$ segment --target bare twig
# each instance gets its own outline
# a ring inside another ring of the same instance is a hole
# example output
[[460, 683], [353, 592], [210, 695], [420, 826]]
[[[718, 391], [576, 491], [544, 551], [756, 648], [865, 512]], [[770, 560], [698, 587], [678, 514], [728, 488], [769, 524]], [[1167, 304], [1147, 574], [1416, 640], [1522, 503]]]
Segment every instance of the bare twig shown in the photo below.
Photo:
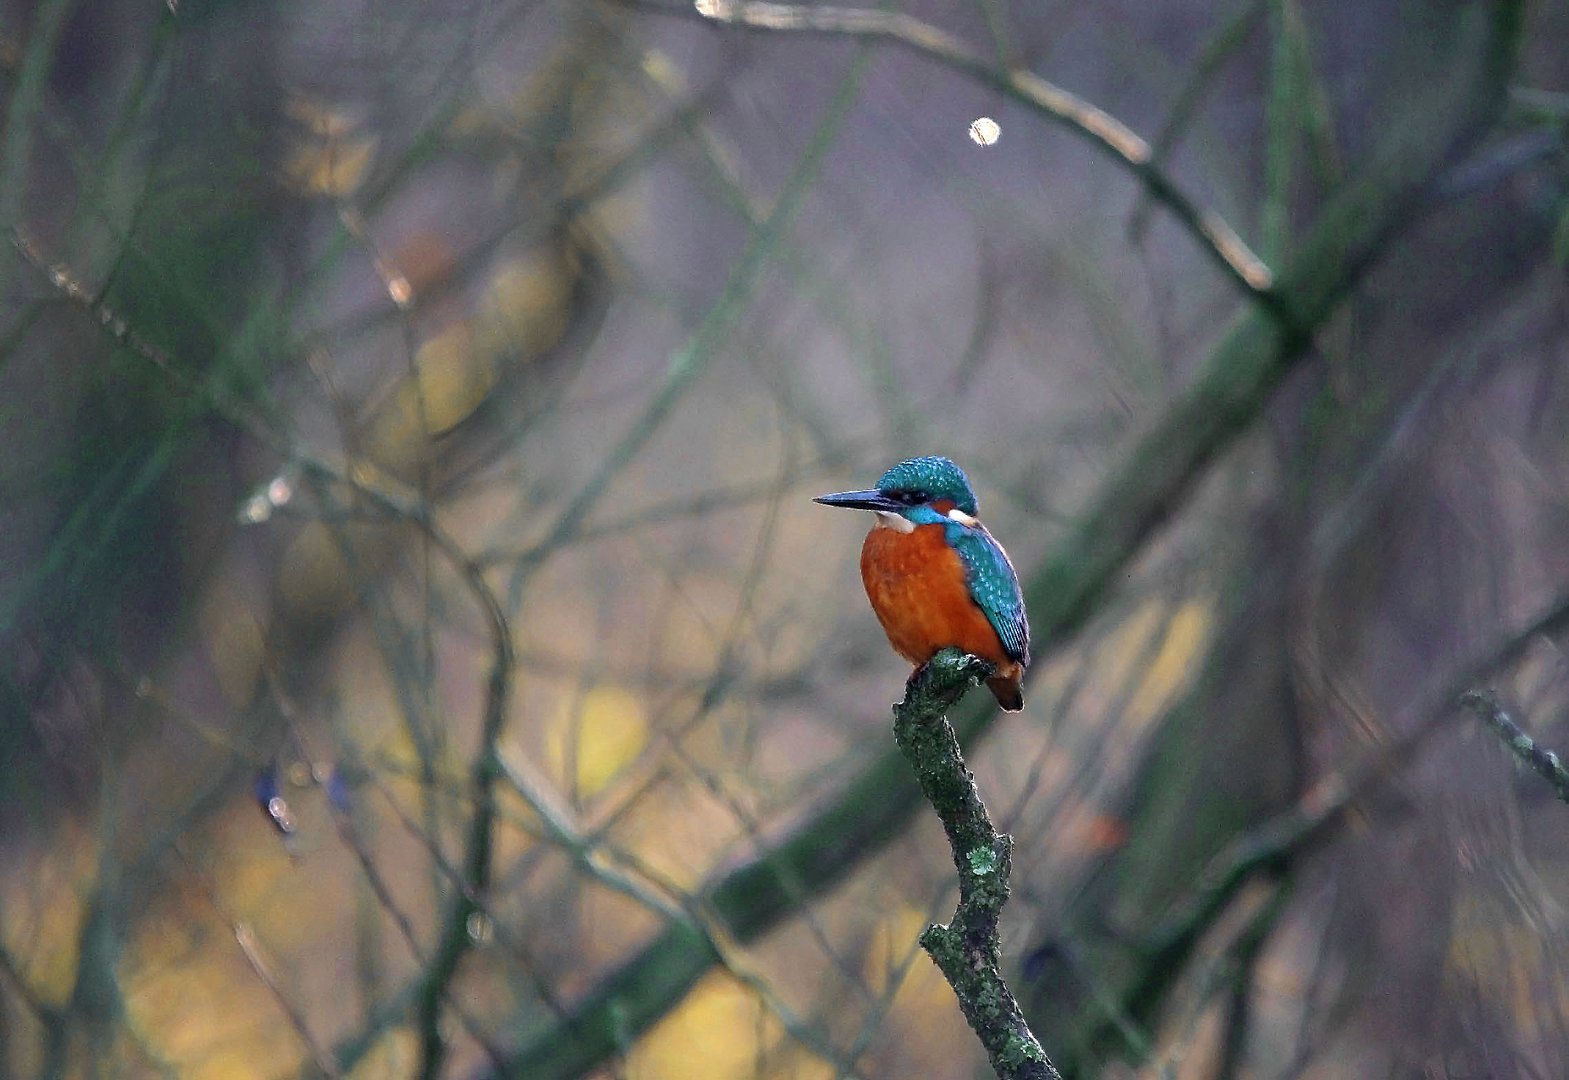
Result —
[[228, 926], [247, 964], [284, 1014], [291, 1027], [307, 1050], [316, 1067], [331, 1080], [336, 1080], [342, 1073], [331, 1051], [320, 1044], [312, 1032], [301, 1009], [292, 1002], [262, 953], [260, 944], [250, 926], [233, 911], [219, 893], [217, 887], [199, 867], [181, 842], [176, 842], [175, 849], [200, 885], [210, 905]]
[[434, 1078], [446, 1051], [439, 1024], [440, 1007], [461, 959], [471, 944], [469, 922], [490, 879], [495, 810], [494, 786], [499, 770], [495, 747], [506, 720], [514, 662], [512, 635], [499, 600], [485, 579], [482, 568], [465, 553], [458, 541], [438, 525], [428, 505], [421, 500], [407, 501], [353, 477], [322, 460], [303, 455], [296, 446], [289, 445], [255, 413], [240, 403], [212, 395], [209, 387], [186, 377], [167, 353], [143, 339], [137, 331], [83, 287], [67, 267], [49, 263], [29, 235], [13, 229], [13, 245], [57, 290], [92, 314], [107, 333], [171, 379], [180, 389], [203, 396], [229, 421], [288, 458], [313, 479], [344, 485], [395, 519], [411, 522], [456, 570], [487, 619], [493, 653], [482, 720], [480, 746], [470, 767], [474, 807], [463, 859], [462, 880], [444, 917], [437, 946], [416, 996], [421, 1044], [421, 1077]]
[[1557, 753], [1544, 748], [1513, 722], [1492, 691], [1471, 690], [1461, 695], [1458, 703], [1475, 712], [1521, 762], [1549, 782], [1560, 801], [1569, 803], [1569, 771]]
[[498, 759], [502, 773], [510, 788], [518, 794], [538, 818], [548, 840], [565, 853], [580, 870], [609, 889], [631, 899], [665, 918], [678, 920], [687, 918], [686, 912], [647, 885], [606, 862], [600, 845], [596, 840], [585, 837], [571, 820], [567, 811], [542, 779], [535, 776], [529, 763], [518, 754], [502, 754]]
[[225, 913], [237, 944], [251, 969], [285, 1013], [291, 1025], [307, 1047], [315, 1063], [328, 1077], [336, 1078], [342, 1075], [331, 1056], [331, 1052], [320, 1045], [311, 1033], [303, 1015], [287, 996], [261, 953], [259, 944], [247, 924]]
[[47, 1027], [59, 1026], [61, 1022], [59, 1010], [47, 1004], [39, 998], [16, 960], [2, 942], [0, 942], [0, 976], [10, 983], [17, 998], [38, 1021]]
[[421, 1049], [419, 1077], [432, 1080], [439, 1075], [446, 1048], [440, 1025], [441, 1004], [461, 959], [472, 944], [470, 917], [480, 910], [480, 901], [490, 882], [496, 806], [494, 784], [500, 772], [497, 744], [506, 721], [514, 661], [511, 633], [500, 602], [477, 566], [440, 530], [432, 525], [425, 531], [441, 552], [456, 564], [475, 600], [481, 605], [491, 631], [493, 658], [488, 681], [479, 748], [470, 766], [474, 802], [462, 869], [462, 881], [449, 903], [434, 956], [426, 970], [418, 1000], [418, 1020]]
[[722, 921], [704, 907], [700, 899], [694, 897], [689, 901], [690, 914], [706, 935], [718, 954], [720, 965], [734, 978], [753, 992], [774, 1015], [791, 1038], [825, 1063], [835, 1066], [838, 1074], [851, 1080], [860, 1080], [853, 1070], [854, 1052], [841, 1052], [833, 1043], [831, 1034], [820, 1021], [812, 1021], [797, 1014], [774, 988], [766, 976], [752, 967], [742, 954], [742, 948], [726, 931]]
[[1190, 897], [1150, 933], [1140, 948], [1147, 976], [1127, 997], [1150, 996], [1150, 987], [1180, 969], [1196, 944], [1248, 883], [1260, 875], [1284, 875], [1296, 860], [1331, 837], [1344, 821], [1346, 811], [1395, 770], [1409, 765], [1431, 736], [1446, 729], [1455, 701], [1471, 706], [1461, 688], [1489, 679], [1516, 661], [1531, 642], [1569, 626], [1569, 595], [1561, 596], [1530, 622], [1497, 640], [1416, 707], [1414, 721], [1396, 738], [1367, 752], [1356, 761], [1322, 777], [1283, 812], [1237, 835], [1210, 860]]
[[[57, 42], [64, 30], [74, 5], [68, 0], [49, 0], [38, 5], [32, 15], [27, 42], [9, 93], [0, 138], [0, 221], [10, 223], [18, 220], [28, 185], [25, 180], [35, 126], [32, 119], [41, 108], [47, 90], [50, 71], [55, 59]], [[8, 273], [0, 268], [0, 291], [9, 291]]]
[[[1163, 168], [1179, 138], [1183, 135], [1223, 64], [1232, 56], [1266, 13], [1267, 0], [1244, 0], [1242, 6], [1227, 17], [1204, 48], [1183, 85], [1153, 141], [1150, 162], [1151, 168]], [[1148, 201], [1141, 200], [1130, 217], [1127, 235], [1136, 240], [1142, 236], [1148, 224]]]
[[[1287, 310], [1274, 305], [1272, 272], [1221, 215], [1196, 205], [1154, 161], [1149, 144], [1120, 121], [1093, 104], [1028, 71], [1003, 67], [971, 51], [965, 44], [940, 29], [902, 12], [834, 7], [811, 7], [746, 0], [702, 0], [694, 10], [715, 21], [754, 30], [830, 34], [895, 44], [938, 61], [1061, 124], [1105, 152], [1142, 183], [1150, 197], [1168, 209], [1200, 242], [1201, 249], [1248, 295], [1285, 319]], [[677, 9], [644, 4], [671, 13]]]
[[723, 346], [749, 306], [791, 223], [809, 193], [856, 97], [866, 65], [865, 56], [852, 62], [814, 135], [784, 185], [766, 219], [759, 223], [750, 241], [732, 269], [723, 290], [685, 344], [671, 355], [664, 381], [637, 421], [626, 431], [553, 522], [542, 541], [534, 548], [532, 560], [515, 565], [508, 587], [508, 601], [519, 601], [526, 579], [544, 558], [574, 538], [611, 484], [660, 428], [662, 423]]
[[894, 707], [894, 735], [899, 748], [914, 770], [922, 792], [942, 821], [959, 877], [959, 903], [948, 926], [930, 924], [919, 940], [953, 989], [970, 1026], [985, 1047], [996, 1075], [1003, 1080], [1058, 1080], [1059, 1075], [1029, 1027], [1000, 970], [999, 916], [1010, 892], [1012, 837], [996, 832], [964, 760], [956, 734], [943, 713], [994, 669], [983, 661], [950, 647], [938, 653], [911, 676], [904, 700]]

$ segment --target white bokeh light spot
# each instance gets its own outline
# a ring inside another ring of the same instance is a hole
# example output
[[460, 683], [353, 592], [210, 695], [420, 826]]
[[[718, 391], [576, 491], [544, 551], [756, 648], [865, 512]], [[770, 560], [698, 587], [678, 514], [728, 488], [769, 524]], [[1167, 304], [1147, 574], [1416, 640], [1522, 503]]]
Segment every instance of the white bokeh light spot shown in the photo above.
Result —
[[980, 146], [990, 146], [997, 142], [1000, 135], [1000, 125], [990, 117], [982, 116], [971, 122], [968, 129], [971, 140]]

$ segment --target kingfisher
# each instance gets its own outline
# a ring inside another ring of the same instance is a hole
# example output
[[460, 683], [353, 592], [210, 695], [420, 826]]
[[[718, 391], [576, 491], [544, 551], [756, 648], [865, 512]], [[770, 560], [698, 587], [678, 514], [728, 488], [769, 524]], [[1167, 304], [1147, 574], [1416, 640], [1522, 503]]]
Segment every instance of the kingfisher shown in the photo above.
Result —
[[1006, 552], [977, 518], [977, 502], [964, 471], [945, 456], [923, 456], [901, 462], [884, 473], [874, 489], [825, 494], [813, 500], [826, 505], [871, 511], [876, 519], [863, 545], [859, 568], [870, 603], [895, 652], [919, 668], [944, 647], [955, 646], [994, 665], [997, 673], [986, 681], [1002, 709], [1015, 712], [1023, 707], [1021, 680], [1030, 660], [1030, 633], [1018, 576]]

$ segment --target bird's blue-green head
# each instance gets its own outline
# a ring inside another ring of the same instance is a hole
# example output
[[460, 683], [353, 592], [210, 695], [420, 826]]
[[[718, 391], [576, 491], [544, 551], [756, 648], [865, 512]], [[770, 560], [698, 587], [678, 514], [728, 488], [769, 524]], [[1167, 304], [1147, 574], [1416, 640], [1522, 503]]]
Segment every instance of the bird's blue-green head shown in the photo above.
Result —
[[877, 483], [877, 490], [907, 505], [929, 505], [945, 501], [964, 513], [972, 516], [977, 513], [976, 500], [966, 475], [956, 463], [946, 457], [924, 456], [900, 462], [884, 473]]
[[939, 456], [924, 456], [900, 462], [884, 473], [874, 489], [836, 493], [817, 497], [814, 501], [828, 505], [869, 510], [896, 515], [918, 524], [934, 523], [943, 520], [951, 509], [972, 517], [977, 513], [976, 501], [966, 475], [960, 467], [948, 458]]

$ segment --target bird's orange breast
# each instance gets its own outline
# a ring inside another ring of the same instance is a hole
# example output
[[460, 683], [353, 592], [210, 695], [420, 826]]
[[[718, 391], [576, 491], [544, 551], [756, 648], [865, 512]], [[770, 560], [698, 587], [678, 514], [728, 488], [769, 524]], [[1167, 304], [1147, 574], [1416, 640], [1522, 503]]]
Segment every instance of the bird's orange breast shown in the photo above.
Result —
[[1023, 668], [1008, 656], [994, 628], [970, 595], [962, 561], [946, 541], [942, 524], [930, 524], [905, 533], [886, 527], [874, 527], [864, 541], [860, 569], [870, 603], [896, 652], [915, 665], [924, 663], [943, 647], [953, 646], [995, 664], [1000, 672], [1017, 676]]

